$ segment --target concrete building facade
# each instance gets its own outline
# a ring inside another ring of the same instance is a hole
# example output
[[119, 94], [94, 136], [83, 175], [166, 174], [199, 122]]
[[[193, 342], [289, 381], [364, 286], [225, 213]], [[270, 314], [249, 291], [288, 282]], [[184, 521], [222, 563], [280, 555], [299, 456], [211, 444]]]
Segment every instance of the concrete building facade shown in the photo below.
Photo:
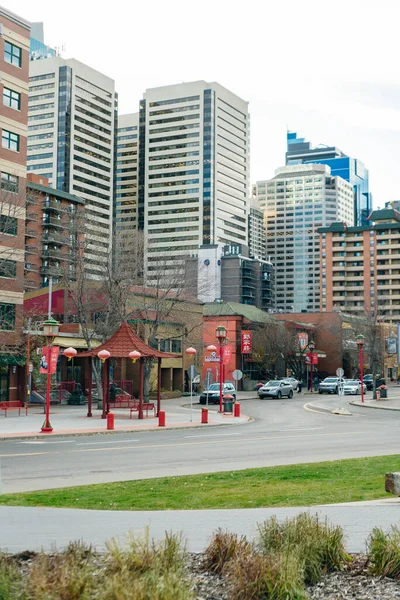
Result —
[[52, 187], [82, 198], [85, 202], [86, 239], [85, 262], [88, 274], [94, 278], [100, 275], [108, 256], [112, 235], [114, 191], [114, 174], [117, 97], [113, 80], [77, 60], [54, 57], [30, 61], [29, 107], [28, 118], [28, 172], [47, 177]]
[[249, 173], [249, 122], [248, 103], [216, 83], [197, 81], [146, 90], [140, 106], [139, 141], [139, 169], [138, 226], [145, 231], [148, 242], [145, 260], [148, 281], [151, 281], [160, 270], [160, 261], [166, 278], [186, 256], [197, 256], [199, 248], [202, 244], [231, 243], [248, 244], [247, 230]]
[[0, 8], [0, 82], [2, 98], [0, 114], [0, 124], [2, 140], [0, 151], [0, 192], [1, 196], [0, 213], [0, 277], [1, 281], [0, 306], [0, 401], [14, 400], [24, 396], [23, 352], [21, 352], [23, 320], [24, 264], [25, 222], [26, 213], [25, 205], [28, 99], [30, 24], [22, 18], [3, 8]]
[[116, 199], [115, 232], [117, 236], [122, 233], [131, 231], [137, 228], [137, 208], [138, 186], [138, 139], [139, 113], [118, 115], [117, 146], [116, 181]]
[[275, 307], [277, 311], [286, 312], [318, 311], [320, 306], [320, 249], [318, 228], [333, 221], [339, 220], [351, 224], [353, 217], [353, 190], [350, 183], [339, 177], [331, 177], [329, 166], [316, 164], [287, 166], [277, 169], [275, 176], [271, 180], [256, 182], [256, 195], [264, 214], [267, 239], [267, 254], [275, 268]]

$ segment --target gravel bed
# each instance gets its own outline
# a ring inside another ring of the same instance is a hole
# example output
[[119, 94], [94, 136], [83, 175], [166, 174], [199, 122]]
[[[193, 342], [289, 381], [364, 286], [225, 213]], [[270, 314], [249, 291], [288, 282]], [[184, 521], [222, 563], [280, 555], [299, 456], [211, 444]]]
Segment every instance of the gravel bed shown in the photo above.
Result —
[[[368, 572], [368, 563], [366, 555], [355, 555], [351, 564], [342, 571], [325, 574], [320, 583], [308, 589], [310, 600], [400, 600], [400, 582], [385, 578], [373, 577]], [[225, 578], [210, 572], [204, 572], [202, 566], [204, 557], [200, 554], [190, 554], [188, 558], [188, 574], [194, 582], [196, 594], [196, 600], [231, 600], [231, 585]]]

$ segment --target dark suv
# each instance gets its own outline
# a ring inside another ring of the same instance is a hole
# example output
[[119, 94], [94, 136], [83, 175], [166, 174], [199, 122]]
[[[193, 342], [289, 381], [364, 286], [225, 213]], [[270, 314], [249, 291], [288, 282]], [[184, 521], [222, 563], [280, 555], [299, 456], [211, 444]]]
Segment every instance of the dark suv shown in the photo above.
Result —
[[[364, 382], [366, 386], [368, 391], [372, 391], [373, 389], [373, 378], [372, 374], [368, 374], [364, 376], [363, 381]], [[385, 378], [384, 380], [381, 376], [377, 376], [376, 379], [376, 388], [377, 388], [382, 385], [386, 384]]]

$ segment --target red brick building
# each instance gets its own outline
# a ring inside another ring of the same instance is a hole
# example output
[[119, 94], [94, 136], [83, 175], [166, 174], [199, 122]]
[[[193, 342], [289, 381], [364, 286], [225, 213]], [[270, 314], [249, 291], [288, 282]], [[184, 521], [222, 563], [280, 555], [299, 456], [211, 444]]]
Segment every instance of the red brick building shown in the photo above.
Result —
[[28, 22], [0, 6], [0, 91], [2, 99], [0, 113], [1, 144], [0, 149], [0, 275], [1, 281], [0, 304], [0, 401], [14, 400], [23, 397], [25, 379], [24, 375], [23, 326], [24, 258], [25, 232], [25, 202], [28, 104], [30, 25]]

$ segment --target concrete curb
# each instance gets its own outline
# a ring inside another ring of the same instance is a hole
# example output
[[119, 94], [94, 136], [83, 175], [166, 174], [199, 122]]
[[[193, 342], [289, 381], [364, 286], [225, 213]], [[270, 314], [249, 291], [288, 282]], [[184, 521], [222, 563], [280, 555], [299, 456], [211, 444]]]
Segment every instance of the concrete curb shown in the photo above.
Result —
[[363, 408], [367, 408], [372, 409], [379, 410], [400, 411], [400, 408], [385, 406], [378, 406], [372, 405], [368, 403], [363, 403], [355, 401], [349, 402], [351, 405]]

